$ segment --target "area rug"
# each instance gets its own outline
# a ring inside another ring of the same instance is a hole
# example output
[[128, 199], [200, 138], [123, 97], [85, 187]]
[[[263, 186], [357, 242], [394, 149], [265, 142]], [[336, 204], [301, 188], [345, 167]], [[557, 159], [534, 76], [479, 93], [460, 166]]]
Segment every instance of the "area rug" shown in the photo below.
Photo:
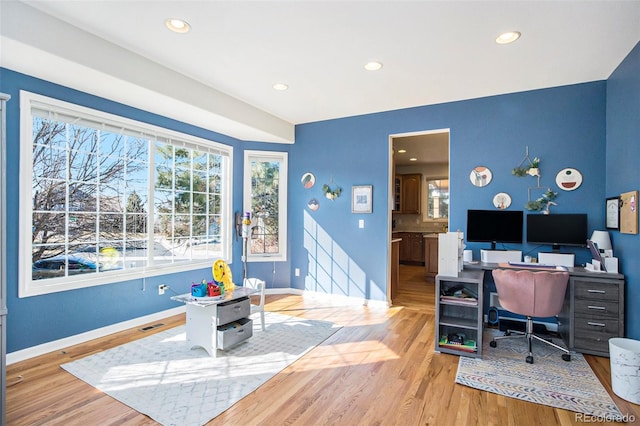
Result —
[[261, 330], [259, 318], [254, 317], [253, 337], [235, 347], [223, 352], [219, 350], [217, 358], [212, 358], [201, 348], [191, 349], [187, 347], [185, 326], [180, 326], [62, 365], [63, 369], [114, 398], [164, 425], [203, 425], [224, 411], [333, 334], [340, 328], [329, 322], [296, 318], [266, 311], [265, 316], [266, 332]]
[[[597, 378], [582, 355], [578, 353], [572, 353], [571, 361], [562, 361], [561, 352], [541, 342], [533, 342], [534, 364], [527, 364], [524, 359], [528, 354], [526, 341], [522, 339], [508, 339], [497, 341], [497, 348], [490, 348], [489, 343], [495, 330], [488, 330], [484, 335], [482, 358], [460, 357], [455, 383], [505, 396], [607, 419], [614, 420], [623, 417], [616, 405]], [[554, 343], [560, 344], [560, 339], [553, 339]]]

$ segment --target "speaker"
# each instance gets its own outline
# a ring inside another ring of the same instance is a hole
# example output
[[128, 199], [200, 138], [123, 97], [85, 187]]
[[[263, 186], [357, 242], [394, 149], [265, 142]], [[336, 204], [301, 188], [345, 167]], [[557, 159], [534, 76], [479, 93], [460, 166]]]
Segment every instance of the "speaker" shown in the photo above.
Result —
[[495, 307], [490, 307], [488, 311], [488, 320], [487, 320], [490, 325], [497, 325], [499, 322], [499, 316], [498, 309]]

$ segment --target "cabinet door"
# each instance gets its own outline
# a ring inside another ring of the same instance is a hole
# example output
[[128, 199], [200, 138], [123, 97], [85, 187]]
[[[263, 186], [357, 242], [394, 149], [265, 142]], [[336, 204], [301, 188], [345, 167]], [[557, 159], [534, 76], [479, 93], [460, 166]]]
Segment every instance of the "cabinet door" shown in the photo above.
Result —
[[425, 238], [425, 275], [428, 277], [434, 277], [438, 272], [438, 238]]
[[402, 186], [401, 184], [402, 192], [401, 201], [402, 207], [401, 209], [403, 213], [410, 214], [420, 214], [421, 201], [420, 197], [421, 191], [421, 174], [408, 174], [406, 175], [402, 175]]
[[416, 262], [421, 264], [424, 260], [424, 239], [421, 233], [411, 233], [411, 255], [410, 257], [412, 262]]
[[401, 232], [398, 237], [402, 239], [400, 242], [399, 255], [399, 259], [401, 263], [410, 261], [411, 248], [410, 233]]
[[395, 175], [394, 182], [394, 202], [393, 213], [402, 213], [401, 208], [402, 210], [402, 205], [401, 201], [402, 197], [402, 175]]

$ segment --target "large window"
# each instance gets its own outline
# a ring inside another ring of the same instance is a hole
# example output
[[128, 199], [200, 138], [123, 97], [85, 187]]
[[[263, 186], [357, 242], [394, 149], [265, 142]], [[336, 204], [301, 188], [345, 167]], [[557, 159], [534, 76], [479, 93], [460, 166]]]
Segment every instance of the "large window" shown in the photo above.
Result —
[[20, 297], [28, 296], [208, 266], [214, 258], [227, 258], [230, 251], [231, 147], [30, 93], [21, 92], [21, 247]]
[[251, 212], [252, 219], [251, 228], [251, 233], [248, 243], [247, 259], [255, 261], [267, 261], [286, 260], [287, 187], [287, 153], [266, 151], [245, 151], [244, 172], [244, 202], [245, 212]]

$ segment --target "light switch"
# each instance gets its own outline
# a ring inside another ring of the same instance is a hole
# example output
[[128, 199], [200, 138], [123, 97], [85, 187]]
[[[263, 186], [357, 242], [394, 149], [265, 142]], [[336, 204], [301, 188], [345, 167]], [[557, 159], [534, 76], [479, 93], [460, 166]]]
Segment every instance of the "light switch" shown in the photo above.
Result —
[[364, 228], [364, 219], [360, 219], [359, 222], [359, 228], [362, 228], [360, 229]]

